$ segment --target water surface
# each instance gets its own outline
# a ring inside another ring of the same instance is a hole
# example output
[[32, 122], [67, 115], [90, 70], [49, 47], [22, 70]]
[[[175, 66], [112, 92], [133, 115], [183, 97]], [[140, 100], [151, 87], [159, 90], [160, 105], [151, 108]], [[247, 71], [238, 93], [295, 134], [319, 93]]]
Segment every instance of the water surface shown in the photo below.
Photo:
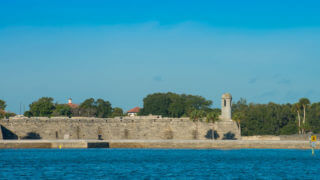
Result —
[[61, 150], [55, 149], [18, 149], [16, 150], [0, 150], [0, 179], [75, 179], [157, 179], [161, 178], [180, 179], [266, 179], [320, 179], [320, 151], [316, 151], [316, 156], [311, 156], [311, 150], [170, 150], [148, 149], [65, 149]]

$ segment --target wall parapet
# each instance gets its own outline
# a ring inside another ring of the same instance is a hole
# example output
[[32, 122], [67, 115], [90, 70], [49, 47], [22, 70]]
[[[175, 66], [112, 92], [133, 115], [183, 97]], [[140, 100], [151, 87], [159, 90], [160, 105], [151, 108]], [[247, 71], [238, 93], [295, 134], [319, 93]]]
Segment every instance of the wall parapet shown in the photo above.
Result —
[[88, 122], [100, 123], [104, 122], [108, 123], [109, 122], [113, 123], [118, 122], [169, 122], [187, 122], [191, 121], [190, 118], [171, 118], [165, 117], [157, 118], [146, 116], [138, 116], [142, 118], [137, 118], [137, 115], [136, 117], [124, 117], [106, 118], [86, 117], [70, 117], [72, 118], [64, 117], [29, 117], [31, 118], [26, 117], [20, 118], [0, 119], [0, 122], [31, 122], [29, 121], [38, 122], [86, 122], [90, 123]]
[[229, 133], [234, 138], [240, 138], [240, 132], [235, 122], [233, 121], [219, 121], [216, 123], [194, 122], [188, 118], [174, 118], [158, 117], [158, 118], [147, 116], [141, 118], [133, 117], [99, 118], [71, 117], [73, 118], [63, 117], [51, 117], [13, 118], [0, 120], [0, 126], [1, 124], [6, 131], [1, 134], [4, 134], [4, 139], [12, 138], [23, 139], [33, 137], [50, 140], [61, 139], [100, 139], [109, 140], [132, 139], [149, 139], [153, 140], [162, 139], [178, 139], [182, 140], [195, 139], [210, 139], [214, 138], [219, 139], [226, 138], [225, 134]]

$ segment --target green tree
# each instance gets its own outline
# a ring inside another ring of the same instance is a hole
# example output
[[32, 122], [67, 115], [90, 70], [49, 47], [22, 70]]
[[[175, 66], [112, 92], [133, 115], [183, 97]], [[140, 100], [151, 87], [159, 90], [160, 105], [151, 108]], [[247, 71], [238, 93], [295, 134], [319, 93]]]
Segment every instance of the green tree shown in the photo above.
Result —
[[195, 110], [199, 110], [210, 111], [210, 106], [211, 106], [213, 102], [211, 100], [207, 100], [204, 98], [200, 96], [188, 95], [182, 94], [181, 96], [182, 98], [185, 102], [185, 108], [187, 112], [192, 112], [195, 108]]
[[108, 101], [104, 101], [103, 99], [99, 99], [96, 101], [97, 113], [97, 117], [102, 118], [110, 117], [112, 114], [112, 107], [110, 102]]
[[9, 117], [13, 117], [17, 115], [16, 114], [12, 112], [7, 112], [6, 111], [5, 116], [8, 120]]
[[[208, 113], [207, 112], [206, 118], [207, 122], [217, 123], [215, 122], [219, 121], [219, 115], [221, 114], [216, 111], [212, 111]], [[211, 137], [214, 139], [218, 138], [217, 137], [217, 133], [214, 127], [214, 125], [211, 132]]]
[[0, 109], [5, 110], [6, 106], [7, 106], [5, 101], [4, 101], [0, 99]]
[[80, 115], [82, 116], [91, 117], [96, 117], [97, 113], [97, 107], [94, 99], [92, 98], [88, 98], [90, 99], [86, 99], [83, 103], [81, 103], [79, 107], [80, 111]]
[[198, 126], [200, 119], [202, 122], [202, 118], [206, 116], [206, 112], [203, 110], [193, 110], [190, 115], [190, 119], [194, 121], [195, 123], [196, 121], [196, 130], [192, 133], [194, 133], [194, 138], [197, 139], [198, 137]]
[[144, 105], [140, 113], [142, 115], [154, 114], [155, 115], [161, 115], [165, 117], [173, 117], [190, 116], [190, 113], [194, 110], [200, 110], [207, 111], [205, 112], [211, 111], [210, 106], [212, 105], [212, 101], [207, 100], [204, 98], [200, 96], [188, 95], [183, 94], [181, 95], [169, 92], [167, 93], [157, 93], [151, 94], [144, 98], [143, 103], [144, 101]]
[[203, 110], [193, 110], [191, 113], [190, 118], [191, 120], [196, 121], [198, 122], [202, 120], [202, 118], [206, 116], [206, 112]]
[[307, 120], [308, 118], [308, 123], [311, 129], [310, 130], [314, 133], [320, 133], [320, 102], [316, 103], [313, 103], [310, 107], [308, 111], [308, 115]]
[[110, 102], [108, 101], [104, 101], [103, 99], [99, 99], [96, 101], [92, 98], [88, 98], [90, 99], [86, 99], [83, 103], [80, 104], [79, 108], [80, 114], [81, 116], [92, 117], [96, 117], [103, 118], [110, 117], [112, 114], [112, 107]]
[[29, 105], [30, 109], [30, 111], [34, 117], [35, 116], [50, 117], [52, 114], [55, 108], [54, 104], [53, 103], [53, 98], [49, 97], [43, 97]]
[[141, 110], [141, 114], [145, 115], [152, 114], [157, 115], [161, 115], [166, 117], [169, 116], [169, 107], [172, 102], [172, 101], [168, 95], [169, 94], [161, 93], [155, 93], [150, 95], [149, 95], [143, 99], [144, 105], [142, 109]]
[[241, 112], [245, 113], [247, 111], [248, 105], [246, 99], [242, 98], [240, 98], [240, 100], [235, 103], [232, 104], [232, 114], [237, 112]]
[[112, 109], [112, 117], [123, 116], [124, 114], [123, 113], [123, 109], [118, 107], [116, 107]]
[[[296, 119], [295, 112], [292, 112], [292, 106], [294, 106], [288, 103], [286, 104], [284, 104], [279, 106], [280, 112], [279, 116], [276, 118], [279, 118], [279, 127], [282, 128], [288, 124], [289, 123], [296, 123]], [[297, 126], [296, 124], [295, 126]]]
[[243, 112], [235, 112], [234, 114], [233, 112], [232, 118], [237, 124], [240, 131], [241, 133], [241, 119], [244, 119], [244, 115]]
[[292, 108], [293, 111], [297, 113], [298, 125], [298, 133], [301, 134], [302, 133], [301, 128], [301, 114], [300, 116], [301, 112], [301, 107], [303, 106], [299, 103], [295, 103]]
[[206, 118], [207, 122], [211, 122], [214, 123], [218, 121], [219, 120], [219, 116], [220, 114], [214, 111], [208, 113], [207, 114]]
[[25, 111], [24, 114], [24, 116], [29, 118], [33, 116], [32, 112], [30, 111]]
[[56, 104], [55, 106], [55, 110], [53, 112], [53, 116], [66, 116], [71, 117], [72, 114], [71, 107], [66, 104]]
[[310, 100], [306, 98], [301, 98], [299, 101], [299, 105], [300, 103], [303, 109], [303, 126], [302, 131], [304, 134], [307, 126], [308, 128], [308, 125], [306, 123], [306, 110], [308, 105], [310, 105]]
[[177, 94], [171, 94], [173, 95], [169, 96], [171, 100], [171, 102], [168, 108], [169, 116], [172, 117], [181, 117], [184, 113], [185, 115], [185, 102], [181, 96]]
[[0, 109], [0, 119], [4, 118], [6, 113], [4, 110]]
[[283, 127], [280, 131], [280, 134], [284, 135], [288, 135], [295, 134], [298, 132], [298, 125], [297, 127], [296, 123], [293, 122], [289, 122], [288, 124]]
[[[249, 109], [246, 99], [242, 98], [240, 98], [240, 100], [235, 103], [232, 104], [232, 119], [238, 122], [238, 126], [241, 132], [242, 132], [242, 129], [244, 129], [244, 132], [247, 133], [248, 133], [249, 129], [248, 128], [248, 110], [249, 112], [248, 107]], [[241, 125], [241, 121], [244, 121], [244, 125], [242, 127]]]
[[[253, 103], [247, 104], [246, 100], [241, 98], [240, 100], [232, 105], [232, 110], [233, 118], [231, 119], [238, 121], [242, 135], [267, 135], [265, 134], [275, 135], [291, 133], [293, 134], [296, 133], [294, 130], [296, 125], [294, 125], [296, 121], [295, 113], [297, 113], [293, 105], [289, 104], [283, 104], [283, 105], [270, 102], [271, 103], [265, 104], [255, 104]], [[293, 109], [294, 111], [290, 110]], [[286, 128], [283, 130], [281, 129]]]

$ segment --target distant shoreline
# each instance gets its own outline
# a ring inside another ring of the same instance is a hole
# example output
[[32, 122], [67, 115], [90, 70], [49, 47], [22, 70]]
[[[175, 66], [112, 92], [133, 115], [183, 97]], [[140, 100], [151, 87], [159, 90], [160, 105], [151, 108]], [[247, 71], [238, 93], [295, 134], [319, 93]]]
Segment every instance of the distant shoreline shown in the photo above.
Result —
[[[0, 149], [31, 149], [35, 148], [54, 149], [68, 149], [99, 148], [129, 148], [172, 149], [311, 149], [309, 141], [293, 141], [251, 140], [0, 140]], [[320, 142], [317, 142], [316, 149], [320, 149]]]

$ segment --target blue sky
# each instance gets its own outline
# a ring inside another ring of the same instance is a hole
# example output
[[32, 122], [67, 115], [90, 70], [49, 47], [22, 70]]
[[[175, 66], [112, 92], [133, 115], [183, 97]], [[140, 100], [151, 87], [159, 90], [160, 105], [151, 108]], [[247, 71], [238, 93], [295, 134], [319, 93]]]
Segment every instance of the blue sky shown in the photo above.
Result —
[[86, 1], [77, 0], [61, 1], [29, 0], [31, 1], [0, 0], [0, 99], [7, 101], [9, 110], [19, 113], [19, 104], [27, 105], [43, 96], [50, 96], [60, 103], [65, 103], [70, 96], [77, 104], [90, 97], [102, 98], [110, 101], [114, 107], [118, 106], [126, 110], [136, 106], [142, 106], [142, 100], [148, 94], [158, 92], [173, 92], [200, 95], [214, 101], [214, 106], [219, 107], [219, 100], [222, 93], [229, 92], [233, 94], [235, 101], [244, 96], [249, 102], [266, 103], [271, 101], [279, 103], [295, 102], [302, 97], [308, 97], [313, 102], [320, 101], [320, 70], [320, 3], [316, 1], [221, 1]]

